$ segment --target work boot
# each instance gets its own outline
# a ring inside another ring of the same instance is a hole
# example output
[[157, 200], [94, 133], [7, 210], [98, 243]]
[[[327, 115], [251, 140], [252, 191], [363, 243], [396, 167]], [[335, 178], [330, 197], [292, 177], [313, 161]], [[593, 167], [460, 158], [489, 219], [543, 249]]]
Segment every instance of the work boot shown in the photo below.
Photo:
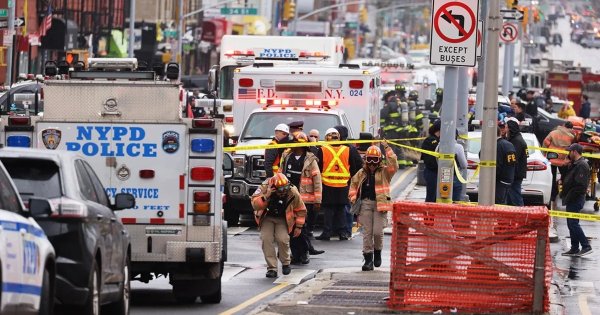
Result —
[[330, 241], [330, 235], [322, 234], [314, 238], [317, 240], [328, 241]]
[[319, 255], [324, 253], [326, 251], [322, 250], [317, 250], [313, 247], [312, 246], [309, 250], [309, 254], [312, 255]]
[[375, 250], [374, 253], [374, 266], [376, 267], [380, 267], [382, 262], [381, 257], [381, 250]]
[[300, 259], [302, 264], [309, 264], [310, 260], [309, 255], [309, 253], [307, 252], [303, 254]]
[[363, 266], [362, 267], [362, 271], [371, 271], [374, 269], [373, 264], [373, 253], [363, 253], [363, 255], [365, 262]]
[[285, 276], [286, 275], [290, 274], [291, 270], [291, 267], [288, 265], [283, 265], [282, 268], [282, 272]]

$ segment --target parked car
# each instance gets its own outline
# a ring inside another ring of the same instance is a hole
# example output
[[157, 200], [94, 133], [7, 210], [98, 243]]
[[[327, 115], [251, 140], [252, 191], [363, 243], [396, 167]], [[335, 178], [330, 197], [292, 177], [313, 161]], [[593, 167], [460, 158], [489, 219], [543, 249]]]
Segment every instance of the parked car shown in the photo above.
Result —
[[596, 49], [600, 48], [600, 37], [598, 36], [589, 36], [584, 38], [583, 38], [580, 43], [581, 45], [582, 46], [586, 48], [596, 48]]
[[554, 116], [543, 109], [538, 107], [537, 124], [535, 131], [535, 134], [539, 142], [542, 143], [546, 136], [553, 130], [558, 126], [563, 125], [566, 121], [563, 119]]
[[128, 232], [114, 213], [115, 211], [135, 207], [135, 198], [130, 194], [116, 194], [114, 204], [110, 203], [104, 187], [94, 171], [82, 157], [72, 152], [16, 148], [5, 148], [0, 150], [0, 159], [13, 179], [21, 196], [47, 198], [56, 210], [48, 217], [39, 219], [38, 222], [49, 238], [56, 251], [57, 258], [56, 271], [56, 299], [58, 303], [79, 308], [79, 314], [99, 314], [100, 305], [107, 304], [112, 308], [109, 314], [129, 314], [130, 282], [130, 240]]
[[55, 252], [50, 242], [34, 218], [48, 217], [52, 212], [52, 205], [47, 199], [33, 198], [28, 199], [28, 209], [24, 204], [6, 170], [0, 161], [0, 295], [0, 314], [22, 314], [29, 313], [52, 314], [54, 301], [55, 261]]
[[[529, 149], [529, 156], [527, 160], [527, 175], [522, 184], [522, 194], [525, 204], [549, 204], [552, 184], [552, 176], [549, 162], [540, 150]], [[476, 201], [478, 194], [478, 186], [479, 177], [474, 175], [476, 169], [479, 162], [479, 155], [481, 148], [481, 132], [469, 132], [469, 137], [467, 154], [468, 166], [468, 178], [470, 181], [467, 185], [467, 193], [472, 201]], [[528, 147], [539, 147], [540, 145], [533, 133], [521, 133]]]

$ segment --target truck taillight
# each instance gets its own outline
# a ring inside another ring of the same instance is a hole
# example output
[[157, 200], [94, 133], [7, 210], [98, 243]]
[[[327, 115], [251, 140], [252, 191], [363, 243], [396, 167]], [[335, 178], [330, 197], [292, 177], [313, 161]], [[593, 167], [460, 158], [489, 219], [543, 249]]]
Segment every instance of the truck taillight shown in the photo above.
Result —
[[190, 176], [192, 180], [197, 181], [209, 181], [214, 179], [214, 169], [211, 167], [195, 167], [191, 169], [191, 173]]
[[204, 139], [199, 138], [195, 139], [191, 139], [191, 151], [197, 153], [206, 153], [213, 152], [214, 150], [215, 145], [214, 140], [210, 139]]
[[467, 160], [468, 164], [467, 168], [470, 169], [477, 169], [478, 165], [478, 163], [474, 161], [470, 160]]
[[16, 147], [27, 148], [31, 147], [31, 139], [29, 136], [21, 135], [11, 135], [6, 138], [6, 146], [9, 147]]
[[195, 128], [214, 128], [214, 120], [210, 119], [193, 119], [192, 122], [192, 126]]
[[29, 126], [31, 122], [30, 119], [30, 117], [18, 116], [11, 116], [9, 117], [8, 118], [8, 125], [11, 126]]
[[362, 89], [364, 86], [364, 82], [361, 80], [351, 80], [350, 79], [349, 84], [350, 89]]
[[51, 215], [52, 217], [73, 218], [84, 218], [88, 216], [88, 209], [86, 205], [78, 201], [63, 197], [56, 199], [49, 200], [55, 207], [55, 208], [59, 210]]
[[527, 171], [542, 171], [547, 169], [547, 165], [540, 161], [533, 161], [527, 163]]
[[240, 78], [239, 81], [239, 86], [242, 87], [252, 87], [253, 85], [253, 79], [249, 78]]
[[226, 116], [224, 120], [225, 123], [229, 124], [233, 124], [234, 122], [234, 117], [232, 116]]
[[155, 177], [155, 171], [150, 169], [142, 169], [144, 170], [140, 170], [139, 173], [140, 178], [146, 179], [150, 179]]
[[193, 209], [195, 213], [205, 214], [210, 212], [211, 208], [211, 204], [210, 202], [211, 196], [210, 192], [200, 191], [194, 191], [193, 195], [194, 197], [194, 202]]

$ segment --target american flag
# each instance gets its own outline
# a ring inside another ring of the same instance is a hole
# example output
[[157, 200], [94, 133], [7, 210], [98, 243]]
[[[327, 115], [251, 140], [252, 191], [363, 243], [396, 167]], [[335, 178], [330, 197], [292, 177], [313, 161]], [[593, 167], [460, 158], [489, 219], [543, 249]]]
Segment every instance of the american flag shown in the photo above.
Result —
[[257, 90], [253, 88], [239, 88], [238, 91], [238, 98], [241, 99], [256, 99], [256, 94]]
[[46, 15], [42, 21], [40, 27], [39, 31], [40, 37], [42, 37], [46, 35], [48, 30], [51, 28], [52, 24], [52, 9], [50, 4], [49, 3]]

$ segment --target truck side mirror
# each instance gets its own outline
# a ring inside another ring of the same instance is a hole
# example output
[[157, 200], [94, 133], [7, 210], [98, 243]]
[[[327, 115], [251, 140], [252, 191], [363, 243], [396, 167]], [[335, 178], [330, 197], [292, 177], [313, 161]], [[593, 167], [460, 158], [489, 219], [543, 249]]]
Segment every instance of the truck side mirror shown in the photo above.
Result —
[[128, 193], [117, 193], [115, 197], [115, 202], [112, 208], [115, 211], [126, 209], [130, 209], [135, 207], [135, 199], [133, 195]]
[[233, 173], [233, 160], [230, 154], [226, 153], [224, 153], [223, 156], [223, 174], [225, 178], [229, 178], [232, 177]]
[[213, 93], [217, 91], [217, 84], [218, 80], [217, 73], [217, 68], [218, 67], [214, 66], [209, 70], [208, 77], [208, 89], [209, 93]]

